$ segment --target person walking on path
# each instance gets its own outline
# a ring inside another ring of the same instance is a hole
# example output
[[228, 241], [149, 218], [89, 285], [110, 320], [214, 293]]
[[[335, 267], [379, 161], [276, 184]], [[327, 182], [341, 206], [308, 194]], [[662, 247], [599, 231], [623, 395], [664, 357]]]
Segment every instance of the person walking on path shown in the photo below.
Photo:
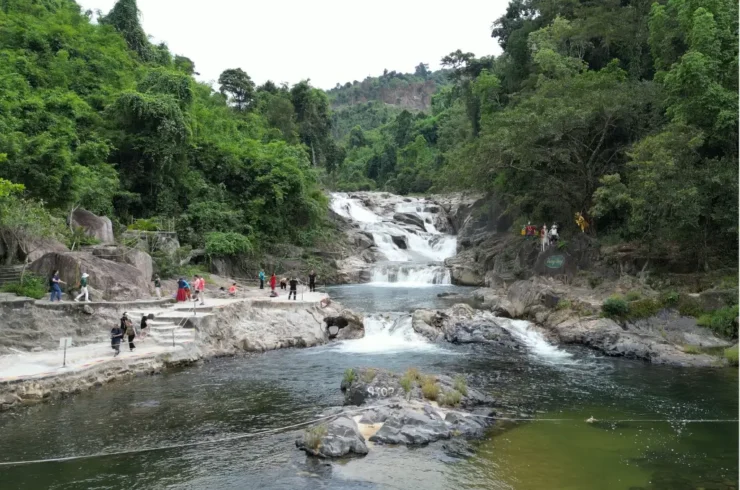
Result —
[[290, 299], [292, 294], [294, 300], [297, 300], [297, 289], [298, 281], [296, 277], [292, 276], [289, 282], [290, 286], [289, 294], [288, 299]]
[[270, 286], [273, 293], [274, 293], [276, 288], [277, 280], [275, 273], [273, 272], [271, 277], [270, 280]]
[[280, 289], [283, 290], [287, 289], [287, 285], [288, 279], [286, 278], [281, 278], [280, 283]]
[[183, 302], [187, 300], [187, 293], [186, 291], [187, 283], [182, 277], [178, 279], [178, 288], [176, 297], [176, 301], [179, 302]]
[[132, 321], [124, 313], [125, 323], [126, 327], [125, 334], [128, 339], [129, 347], [131, 352], [133, 352], [135, 348], [134, 341], [135, 336], [136, 338], [136, 330], [134, 325]]
[[114, 325], [111, 331], [111, 345], [114, 352], [114, 357], [120, 354], [120, 346], [123, 335], [123, 330], [118, 326]]
[[143, 314], [141, 319], [139, 332], [140, 334], [141, 340], [143, 340], [147, 337], [148, 319], [147, 314]]
[[90, 302], [89, 296], [88, 285], [88, 279], [89, 275], [86, 273], [82, 273], [80, 281], [80, 294], [75, 298], [75, 302], [79, 302], [80, 298], [84, 297], [86, 302]]
[[263, 270], [260, 270], [259, 275], [260, 289], [264, 289], [265, 274]]
[[316, 274], [314, 270], [311, 270], [310, 274], [309, 275], [309, 288], [310, 292], [315, 292], [315, 286]]
[[54, 302], [55, 298], [61, 302], [62, 292], [60, 284], [67, 284], [59, 278], [59, 271], [55, 270], [52, 275], [50, 279], [50, 289], [51, 293], [50, 302]]
[[204, 305], [205, 280], [202, 276], [196, 275], [197, 280], [195, 286], [197, 292], [200, 299], [200, 305]]
[[155, 275], [153, 280], [155, 289], [155, 293], [158, 299], [162, 299], [161, 285], [161, 281], [159, 275]]
[[237, 283], [235, 282], [229, 287], [228, 292], [228, 294], [231, 296], [235, 296], [237, 291]]

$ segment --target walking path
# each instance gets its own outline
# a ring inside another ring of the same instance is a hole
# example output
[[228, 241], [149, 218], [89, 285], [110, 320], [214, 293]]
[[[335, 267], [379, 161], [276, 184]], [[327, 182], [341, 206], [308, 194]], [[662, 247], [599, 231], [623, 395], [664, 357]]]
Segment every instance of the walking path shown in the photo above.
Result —
[[247, 291], [242, 290], [237, 298], [209, 298], [206, 291], [205, 305], [186, 303], [173, 303], [168, 300], [157, 300], [79, 303], [38, 301], [36, 305], [46, 308], [63, 308], [88, 306], [132, 306], [126, 313], [137, 326], [143, 315], [152, 315], [153, 319], [149, 320], [149, 332], [145, 340], [137, 337], [134, 342], [136, 346], [134, 352], [129, 351], [127, 342], [121, 342], [121, 355], [114, 357], [110, 341], [67, 347], [65, 367], [63, 350], [32, 352], [20, 352], [10, 355], [0, 356], [0, 383], [44, 378], [83, 371], [107, 363], [132, 361], [155, 357], [161, 354], [181, 350], [196, 340], [196, 329], [183, 327], [185, 318], [213, 316], [215, 310], [232, 304], [247, 301], [260, 306], [293, 304], [302, 306], [315, 305], [328, 296], [319, 292], [298, 292], [297, 300], [288, 300], [288, 292], [279, 290], [276, 298], [269, 298], [269, 290], [251, 289]]

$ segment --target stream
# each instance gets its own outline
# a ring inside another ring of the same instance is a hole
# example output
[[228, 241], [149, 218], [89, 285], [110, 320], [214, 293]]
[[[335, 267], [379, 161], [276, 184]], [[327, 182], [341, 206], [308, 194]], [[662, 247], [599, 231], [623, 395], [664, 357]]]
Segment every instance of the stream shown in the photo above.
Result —
[[[526, 347], [519, 351], [481, 345], [431, 344], [411, 330], [409, 313], [417, 308], [444, 308], [451, 304], [437, 294], [466, 291], [451, 284], [440, 261], [454, 252], [454, 237], [437, 231], [434, 213], [426, 213], [422, 204], [403, 201], [404, 209], [423, 209], [417, 213], [432, 224], [409, 240], [409, 229], [385, 218], [383, 213], [342, 194], [332, 204], [353, 218], [387, 248], [384, 236], [406, 236], [407, 248], [389, 249], [374, 267], [371, 284], [328, 287], [331, 298], [365, 315], [366, 337], [307, 349], [290, 349], [211, 360], [200, 365], [107, 385], [99, 389], [13, 413], [0, 414], [0, 462], [30, 460], [171, 446], [166, 449], [69, 461], [0, 467], [2, 489], [453, 489], [559, 489], [584, 490], [737, 489], [738, 469], [738, 423], [683, 423], [679, 419], [737, 419], [738, 369], [678, 369], [601, 356], [585, 348], [552, 346], [524, 321], [508, 321], [504, 326]], [[314, 419], [323, 409], [343, 404], [339, 386], [345, 368], [366, 366], [402, 371], [412, 366], [430, 374], [466, 374], [470, 384], [494, 396], [499, 413], [510, 418], [535, 417], [531, 422], [499, 422], [481, 441], [472, 441], [473, 455], [461, 456], [443, 441], [418, 448], [371, 446], [369, 455], [330, 462], [307, 457], [293, 446], [300, 429], [256, 434]], [[183, 444], [249, 434], [254, 436], [209, 444], [175, 447]], [[592, 416], [598, 421], [590, 424], [584, 421]]]

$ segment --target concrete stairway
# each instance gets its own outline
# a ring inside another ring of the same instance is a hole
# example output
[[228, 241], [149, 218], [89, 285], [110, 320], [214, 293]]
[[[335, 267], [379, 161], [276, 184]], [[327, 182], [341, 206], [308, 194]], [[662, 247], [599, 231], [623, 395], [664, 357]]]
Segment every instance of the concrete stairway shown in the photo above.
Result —
[[[196, 329], [183, 327], [185, 320], [194, 315], [192, 303], [180, 304], [154, 309], [144, 308], [128, 311], [129, 317], [138, 325], [143, 315], [153, 315], [154, 319], [148, 320], [149, 330], [146, 342], [150, 340], [159, 345], [168, 346], [184, 345], [195, 341], [197, 334]], [[212, 307], [197, 305], [196, 316], [202, 317], [211, 315]]]
[[21, 274], [23, 269], [23, 265], [17, 265], [15, 266], [4, 266], [0, 267], [0, 286], [1, 286], [7, 283], [16, 282], [20, 281]]

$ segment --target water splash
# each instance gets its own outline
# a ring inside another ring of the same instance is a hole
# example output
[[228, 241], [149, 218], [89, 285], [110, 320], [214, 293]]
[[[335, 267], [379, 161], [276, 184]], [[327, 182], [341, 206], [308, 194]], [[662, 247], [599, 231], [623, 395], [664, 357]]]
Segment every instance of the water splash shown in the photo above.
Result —
[[415, 351], [436, 352], [445, 352], [442, 348], [428, 341], [414, 331], [411, 325], [411, 316], [407, 314], [371, 314], [364, 317], [365, 336], [361, 339], [338, 342], [333, 346], [336, 351], [346, 353], [369, 354], [395, 354], [401, 352]]
[[501, 326], [507, 330], [524, 344], [527, 346], [531, 354], [536, 357], [547, 362], [555, 364], [576, 364], [579, 362], [574, 359], [572, 354], [553, 345], [546, 340], [544, 336], [533, 327], [530, 322], [523, 320], [518, 320], [500, 319]]
[[422, 264], [418, 265], [408, 264], [381, 264], [374, 267], [370, 285], [389, 287], [426, 287], [438, 285], [451, 285], [451, 275], [449, 270], [443, 266], [432, 264]]

